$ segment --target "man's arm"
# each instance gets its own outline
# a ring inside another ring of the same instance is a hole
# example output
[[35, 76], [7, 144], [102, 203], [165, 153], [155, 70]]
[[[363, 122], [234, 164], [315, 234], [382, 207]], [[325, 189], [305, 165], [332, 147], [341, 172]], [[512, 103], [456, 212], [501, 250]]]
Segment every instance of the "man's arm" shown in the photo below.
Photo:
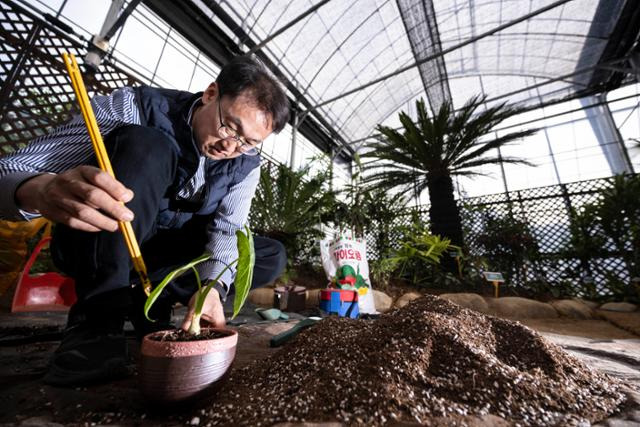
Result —
[[[130, 212], [119, 203], [130, 200], [133, 194], [121, 184], [95, 167], [83, 166], [93, 155], [93, 149], [82, 116], [76, 116], [69, 122], [57, 128], [51, 133], [35, 140], [26, 147], [0, 159], [0, 218], [15, 220], [28, 219], [42, 215], [54, 221], [88, 231], [103, 229], [114, 230], [117, 226], [114, 220], [101, 214], [98, 210], [104, 210], [110, 217], [126, 220]], [[102, 134], [106, 135], [114, 129], [125, 124], [138, 124], [140, 120], [133, 89], [123, 88], [113, 92], [110, 96], [97, 96], [92, 99], [92, 105]]]
[[22, 211], [32, 215], [41, 215], [54, 222], [64, 224], [70, 227], [85, 231], [92, 232], [103, 230], [114, 231], [118, 229], [118, 221], [132, 221], [135, 215], [122, 204], [133, 199], [133, 192], [107, 173], [94, 166], [83, 165], [58, 174], [41, 174], [25, 181], [18, 187], [15, 193], [15, 200]]
[[[209, 242], [206, 246], [206, 250], [214, 255], [212, 260], [200, 264], [196, 267], [200, 276], [203, 280], [213, 280], [224, 268], [238, 258], [236, 231], [242, 229], [247, 222], [250, 207], [260, 176], [260, 168], [258, 167], [249, 173], [243, 181], [232, 186], [227, 194], [221, 201], [213, 220], [207, 229]], [[203, 318], [215, 327], [225, 327], [225, 319], [222, 304], [226, 297], [235, 277], [236, 271], [235, 266], [225, 272], [218, 283], [207, 296], [203, 309]], [[181, 327], [185, 331], [189, 329], [195, 305], [195, 297], [192, 297]]]
[[[232, 186], [227, 194], [221, 201], [213, 220], [207, 228], [208, 238], [206, 250], [212, 254], [212, 260], [198, 265], [201, 278], [213, 279], [228, 265], [238, 258], [236, 231], [243, 229], [247, 221], [252, 199], [259, 181], [261, 168], [257, 167], [248, 174], [244, 180]], [[224, 273], [220, 280], [225, 286], [216, 287], [223, 301], [235, 278], [236, 269], [234, 265]]]

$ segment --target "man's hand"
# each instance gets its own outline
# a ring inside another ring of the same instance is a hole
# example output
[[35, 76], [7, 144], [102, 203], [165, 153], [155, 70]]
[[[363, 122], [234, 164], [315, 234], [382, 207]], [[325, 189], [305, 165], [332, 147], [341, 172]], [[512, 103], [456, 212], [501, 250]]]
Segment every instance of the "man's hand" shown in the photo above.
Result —
[[[202, 311], [202, 320], [210, 323], [212, 327], [220, 328], [224, 328], [226, 324], [223, 308], [218, 292], [212, 288], [205, 299]], [[189, 303], [189, 308], [181, 326], [184, 331], [188, 331], [191, 324], [191, 320], [195, 309], [196, 294], [194, 294]]]
[[39, 213], [50, 220], [79, 230], [92, 232], [104, 230], [109, 231], [116, 231], [118, 227], [117, 221], [132, 221], [134, 214], [121, 203], [130, 201], [133, 197], [133, 192], [108, 174], [95, 167], [86, 165], [77, 167], [56, 175], [50, 174], [39, 175], [28, 180], [19, 186], [16, 192], [16, 200], [20, 208], [28, 212]]

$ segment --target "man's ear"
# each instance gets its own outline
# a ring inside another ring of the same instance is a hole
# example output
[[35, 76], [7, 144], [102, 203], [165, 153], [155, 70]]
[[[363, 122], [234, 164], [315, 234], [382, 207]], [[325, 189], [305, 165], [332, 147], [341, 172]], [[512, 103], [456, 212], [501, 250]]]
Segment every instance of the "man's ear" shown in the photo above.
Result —
[[202, 100], [203, 104], [207, 104], [212, 101], [216, 99], [218, 95], [218, 86], [216, 82], [212, 82], [205, 90], [202, 96]]

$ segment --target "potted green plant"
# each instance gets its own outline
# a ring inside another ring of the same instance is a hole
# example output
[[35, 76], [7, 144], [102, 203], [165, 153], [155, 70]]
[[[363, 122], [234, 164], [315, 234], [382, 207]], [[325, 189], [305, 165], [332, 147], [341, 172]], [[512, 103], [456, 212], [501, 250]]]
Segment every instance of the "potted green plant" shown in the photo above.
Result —
[[151, 333], [144, 337], [141, 346], [140, 381], [142, 392], [148, 400], [155, 402], [177, 403], [196, 398], [214, 391], [225, 376], [234, 359], [238, 336], [236, 331], [220, 328], [201, 328], [201, 319], [204, 302], [212, 288], [226, 270], [236, 264], [237, 270], [234, 285], [235, 293], [233, 307], [233, 318], [237, 315], [246, 300], [252, 282], [255, 257], [252, 233], [246, 226], [244, 232], [240, 230], [236, 231], [238, 252], [238, 258], [223, 269], [216, 278], [205, 284], [202, 283], [195, 266], [211, 258], [212, 254], [206, 253], [168, 274], [149, 295], [144, 307], [144, 314], [150, 321], [149, 312], [154, 303], [169, 283], [186, 272], [193, 271], [198, 287], [195, 299], [195, 305], [189, 330], [185, 331], [178, 329]]

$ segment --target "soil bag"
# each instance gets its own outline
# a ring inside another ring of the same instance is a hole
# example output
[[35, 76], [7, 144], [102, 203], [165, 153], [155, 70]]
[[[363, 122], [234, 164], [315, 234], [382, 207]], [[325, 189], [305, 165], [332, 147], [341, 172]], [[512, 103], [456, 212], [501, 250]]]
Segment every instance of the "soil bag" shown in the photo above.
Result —
[[373, 314], [377, 313], [369, 275], [369, 269], [366, 256], [366, 242], [361, 239], [352, 239], [341, 235], [338, 239], [327, 239], [320, 242], [322, 265], [329, 281], [328, 288], [358, 291], [359, 313]]

